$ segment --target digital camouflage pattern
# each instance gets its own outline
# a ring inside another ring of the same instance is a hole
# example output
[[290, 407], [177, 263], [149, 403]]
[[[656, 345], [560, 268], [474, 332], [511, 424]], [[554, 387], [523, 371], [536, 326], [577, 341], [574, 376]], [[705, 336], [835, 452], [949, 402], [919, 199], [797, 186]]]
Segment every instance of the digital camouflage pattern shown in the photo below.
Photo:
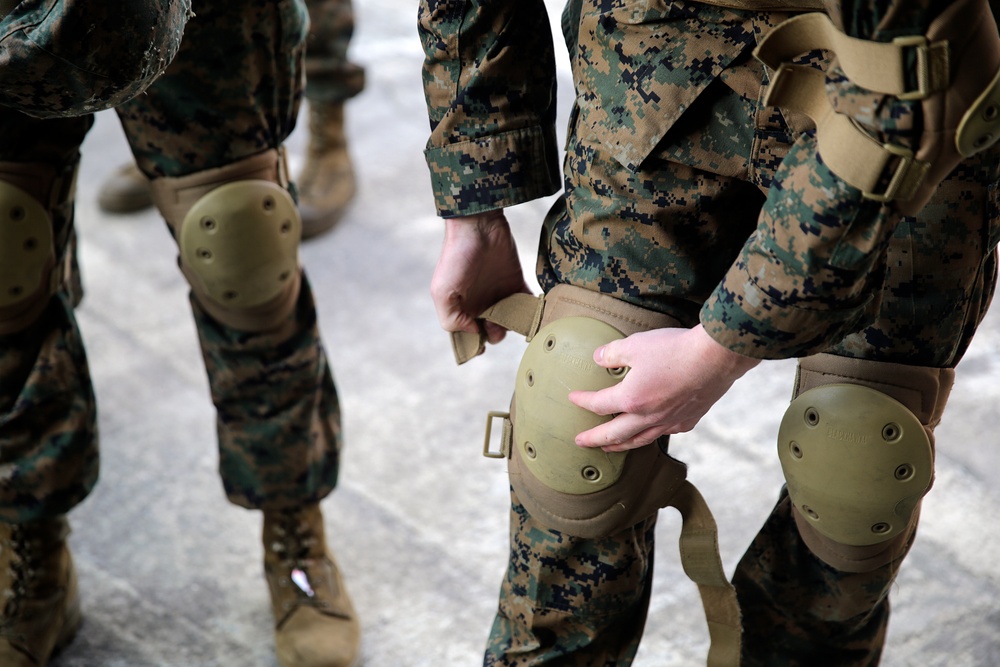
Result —
[[512, 492], [510, 561], [501, 591], [499, 611], [494, 621], [483, 666], [515, 665], [522, 667], [547, 663], [566, 665], [628, 665], [635, 656], [646, 618], [653, 571], [652, 565], [655, 516], [602, 540], [584, 539], [548, 529], [529, 514]]
[[340, 408], [331, 373], [320, 339], [313, 296], [304, 274], [298, 306], [276, 333], [246, 334], [221, 325], [206, 314], [192, 297], [192, 305], [218, 419], [217, 424], [222, 479], [228, 498], [241, 506], [271, 510], [294, 508], [323, 499], [335, 486], [339, 469]]
[[142, 92], [169, 64], [177, 52], [190, 11], [190, 0], [120, 0], [116, 2], [93, 2], [78, 0], [40, 0], [33, 2], [6, 2], [0, 12], [0, 105], [15, 108], [38, 117], [87, 114], [114, 107]]
[[[204, 0], [188, 23], [180, 51], [166, 72], [139, 97], [116, 108], [139, 166], [150, 176], [178, 176], [221, 166], [281, 145], [294, 127], [302, 89], [302, 55], [308, 21], [302, 0], [256, 3], [239, 0]], [[296, 311], [278, 333], [249, 334], [221, 327], [194, 306], [196, 324], [217, 411], [222, 481], [231, 501], [251, 508], [280, 509], [322, 499], [335, 486], [339, 464], [340, 418], [336, 391], [316, 326], [315, 306], [305, 278]], [[81, 337], [73, 315], [79, 276], [72, 276], [41, 318], [26, 331], [0, 338], [0, 520], [22, 522], [68, 511], [87, 495], [96, 481], [98, 461], [96, 411]], [[91, 115], [41, 120], [0, 106], [0, 163], [43, 162], [58, 168], [78, 163], [80, 145], [93, 122]], [[72, 251], [72, 202], [63, 202], [53, 215], [60, 255]], [[55, 95], [48, 103], [57, 110], [62, 101]]]
[[904, 557], [868, 573], [848, 574], [820, 563], [802, 542], [797, 531], [789, 528], [793, 523], [788, 495], [782, 490], [780, 500], [738, 565], [733, 577], [741, 608], [744, 631], [743, 667], [840, 667], [875, 667], [880, 661], [890, 610], [888, 593]]
[[[562, 192], [543, 222], [537, 273], [544, 291], [565, 281], [673, 315], [688, 327], [700, 323], [721, 344], [748, 356], [783, 359], [825, 351], [850, 357], [952, 368], [963, 355], [992, 297], [996, 276], [998, 149], [966, 161], [946, 180], [925, 210], [914, 219], [867, 200], [825, 168], [805, 117], [761, 105], [768, 74], [750, 53], [762, 36], [792, 14], [740, 11], [683, 1], [569, 0], [561, 19], [576, 88], [565, 149]], [[425, 50], [424, 84], [431, 126], [426, 154], [439, 215], [450, 218], [514, 205], [555, 191], [554, 50], [542, 2], [469, 2], [421, 0], [418, 23]], [[629, 665], [643, 623], [613, 625], [619, 619], [642, 619], [649, 588], [616, 599], [617, 577], [596, 574], [625, 572], [652, 557], [652, 537], [636, 539], [640, 527], [595, 543], [544, 528], [514, 500], [511, 513], [511, 555], [485, 664]], [[743, 665], [868, 667], [878, 663], [889, 613], [888, 593], [900, 561], [864, 575], [842, 573], [817, 560], [802, 542], [782, 497], [733, 576], [745, 616]], [[827, 70], [830, 103], [882, 139], [912, 146], [920, 120], [913, 103], [861, 91], [816, 52], [801, 59]], [[851, 36], [886, 41], [896, 36], [922, 33], [944, 3], [879, 0], [849, 4], [830, 0], [827, 11]]]
[[305, 97], [311, 101], [326, 102], [342, 102], [360, 93], [365, 85], [365, 69], [348, 59], [348, 50], [355, 26], [354, 12], [351, 0], [306, 0], [310, 23], [306, 44], [305, 68], [306, 78]]

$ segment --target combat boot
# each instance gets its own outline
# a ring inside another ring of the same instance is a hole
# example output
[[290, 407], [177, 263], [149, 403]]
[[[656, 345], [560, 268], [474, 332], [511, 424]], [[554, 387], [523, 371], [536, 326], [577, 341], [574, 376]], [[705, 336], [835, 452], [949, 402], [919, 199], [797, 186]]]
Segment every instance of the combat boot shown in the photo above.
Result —
[[44, 667], [52, 656], [72, 640], [81, 622], [81, 615], [76, 574], [66, 540], [69, 530], [68, 521], [63, 517], [24, 524], [0, 524], [0, 634], [0, 665], [7, 667]]
[[360, 651], [360, 624], [336, 564], [326, 545], [322, 515], [318, 505], [311, 505], [301, 509], [279, 512], [265, 512], [263, 532], [265, 573], [271, 595], [272, 609], [276, 624], [275, 640], [277, 656], [281, 667], [355, 667]]
[[101, 209], [107, 212], [116, 213], [133, 213], [151, 207], [153, 203], [149, 180], [138, 168], [133, 162], [118, 168], [102, 185], [98, 194], [98, 202]]
[[305, 163], [297, 179], [302, 227], [302, 238], [309, 238], [330, 230], [340, 220], [356, 193], [356, 177], [347, 145], [344, 124], [344, 106], [342, 102], [311, 102], [309, 104], [309, 140]]

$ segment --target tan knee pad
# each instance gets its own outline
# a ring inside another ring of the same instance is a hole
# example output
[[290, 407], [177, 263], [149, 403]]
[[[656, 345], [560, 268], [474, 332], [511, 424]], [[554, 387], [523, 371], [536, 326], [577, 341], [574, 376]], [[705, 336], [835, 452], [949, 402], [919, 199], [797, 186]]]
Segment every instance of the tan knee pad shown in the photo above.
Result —
[[72, 201], [76, 173], [75, 166], [61, 172], [45, 164], [1, 162], [0, 167], [0, 334], [9, 334], [25, 329], [42, 313], [53, 294], [57, 292], [66, 274], [65, 263], [58, 261], [57, 243], [53, 232], [53, 210]]
[[271, 150], [226, 166], [180, 177], [155, 179], [152, 183], [154, 201], [170, 226], [178, 244], [180, 266], [199, 304], [216, 320], [237, 330], [266, 331], [279, 326], [294, 309], [301, 284], [298, 250], [301, 236], [301, 223], [296, 205], [287, 190], [288, 180], [283, 151]]
[[953, 380], [953, 371], [844, 358], [825, 354], [801, 360], [795, 396], [783, 418], [778, 435], [778, 454], [787, 483], [796, 524], [807, 546], [826, 563], [844, 572], [869, 572], [906, 554], [918, 519], [920, 502], [933, 483], [933, 429], [940, 420]]
[[600, 345], [642, 330], [679, 325], [673, 318], [622, 302], [616, 298], [561, 284], [546, 295], [537, 333], [531, 339], [519, 368], [510, 418], [512, 427], [508, 466], [511, 484], [523, 505], [542, 523], [567, 534], [590, 538], [604, 537], [638, 523], [669, 503], [686, 479], [686, 466], [666, 453], [665, 442], [621, 453], [607, 453], [597, 448], [581, 448], [574, 443], [575, 435], [610, 419], [591, 413], [568, 402], [570, 389], [597, 390], [619, 382], [627, 369], [608, 370], [593, 363], [593, 351]]
[[[593, 351], [601, 344], [645, 330], [680, 326], [673, 318], [620, 301], [612, 297], [567, 285], [558, 285], [540, 299], [522, 293], [507, 298], [488, 308], [480, 317], [525, 335], [529, 345], [520, 365], [510, 414], [491, 413], [484, 452], [494, 458], [507, 458], [510, 483], [520, 503], [541, 525], [574, 536], [597, 540], [631, 528], [669, 505], [681, 512], [680, 559], [685, 572], [699, 587], [711, 641], [708, 665], [739, 665], [741, 637], [740, 615], [735, 589], [729, 584], [719, 556], [717, 526], [705, 500], [686, 478], [686, 466], [668, 455], [665, 437], [655, 444], [617, 454], [576, 446], [575, 435], [608, 419], [582, 410], [568, 401], [568, 392], [575, 388], [597, 390], [619, 382], [627, 369], [609, 371], [593, 363]], [[482, 336], [452, 336], [456, 360], [461, 364], [482, 352], [484, 342]], [[505, 418], [500, 454], [490, 452], [490, 424], [496, 415]]]

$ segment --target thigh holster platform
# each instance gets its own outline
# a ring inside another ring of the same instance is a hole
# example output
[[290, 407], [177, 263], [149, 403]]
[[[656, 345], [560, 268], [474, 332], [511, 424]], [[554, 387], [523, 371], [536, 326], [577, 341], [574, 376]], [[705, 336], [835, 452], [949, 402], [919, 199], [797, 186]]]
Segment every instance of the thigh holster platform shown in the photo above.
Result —
[[53, 168], [43, 164], [2, 162], [0, 166], [0, 335], [22, 330], [34, 322], [47, 305], [51, 296], [57, 292], [66, 274], [66, 267], [57, 260], [57, 243], [54, 237], [52, 210], [73, 199], [76, 170], [71, 168], [60, 174]]
[[[610, 419], [579, 408], [567, 400], [570, 389], [598, 390], [620, 382], [629, 369], [604, 369], [592, 360], [597, 346], [641, 331], [680, 326], [675, 319], [602, 294], [569, 285], [558, 285], [541, 298], [522, 293], [505, 299], [480, 316], [526, 336], [529, 344], [520, 364], [510, 413], [490, 413], [484, 452], [487, 456], [507, 459], [510, 483], [521, 503], [541, 524], [564, 533], [587, 538], [600, 538], [625, 530], [670, 505], [683, 516], [680, 540], [681, 562], [686, 574], [699, 586], [711, 638], [708, 663], [712, 667], [734, 667], [740, 660], [740, 617], [735, 592], [724, 573], [718, 551], [717, 527], [705, 500], [686, 478], [687, 466], [668, 455], [666, 437], [651, 445], [619, 453], [607, 453], [598, 448], [581, 448], [573, 442], [577, 434]], [[485, 338], [481, 335], [453, 334], [455, 357], [461, 364], [484, 350]], [[490, 451], [493, 419], [503, 421], [500, 452]]]
[[[785, 21], [766, 35], [754, 54], [773, 71], [765, 104], [802, 112], [814, 120], [819, 153], [831, 171], [850, 185], [862, 191], [864, 197], [882, 202], [895, 201], [902, 214], [914, 215], [925, 205], [939, 184], [961, 160], [985, 149], [1000, 139], [1000, 37], [988, 0], [956, 0], [931, 23], [926, 34], [901, 36], [890, 42], [876, 42], [850, 37], [838, 29], [824, 12], [801, 14]], [[837, 65], [850, 82], [871, 92], [919, 102], [924, 127], [916, 150], [879, 141], [846, 114], [838, 113], [829, 98], [827, 75], [819, 69], [791, 63], [792, 59], [815, 49], [834, 53]]]
[[934, 473], [933, 428], [940, 420], [954, 376], [950, 370], [850, 359], [823, 354], [801, 360], [796, 394], [782, 420], [778, 437], [778, 452], [800, 533], [812, 552], [835, 568], [850, 572], [870, 571], [901, 556], [908, 547], [918, 518], [920, 501], [932, 485]]
[[264, 331], [279, 325], [294, 309], [301, 282], [298, 250], [301, 234], [301, 224], [296, 205], [287, 190], [287, 172], [282, 151], [272, 150], [226, 166], [177, 178], [159, 178], [152, 182], [155, 201], [171, 228], [179, 247], [179, 263], [199, 304], [216, 320], [235, 329], [247, 331]]

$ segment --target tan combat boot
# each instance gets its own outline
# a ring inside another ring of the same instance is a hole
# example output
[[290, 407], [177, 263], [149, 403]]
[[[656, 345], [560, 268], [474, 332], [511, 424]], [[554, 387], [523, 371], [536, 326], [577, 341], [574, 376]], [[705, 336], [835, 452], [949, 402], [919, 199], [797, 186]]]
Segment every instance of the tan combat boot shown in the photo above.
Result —
[[116, 213], [133, 213], [151, 207], [153, 204], [149, 181], [133, 162], [118, 168], [102, 185], [98, 194], [98, 202], [101, 209], [107, 212]]
[[297, 179], [302, 227], [302, 238], [309, 238], [327, 231], [335, 226], [356, 194], [356, 177], [347, 145], [344, 126], [344, 106], [342, 102], [329, 103], [309, 102], [309, 141], [305, 163]]
[[265, 512], [263, 532], [265, 574], [269, 585], [276, 628], [276, 652], [281, 667], [353, 667], [358, 664], [360, 649], [360, 625], [339, 571], [326, 546], [322, 515], [318, 505], [311, 505], [299, 510], [280, 512]]
[[0, 632], [0, 665], [7, 667], [44, 667], [52, 656], [72, 640], [81, 622], [81, 616], [76, 574], [65, 539], [69, 532], [68, 521], [63, 517], [24, 524], [0, 524]]

